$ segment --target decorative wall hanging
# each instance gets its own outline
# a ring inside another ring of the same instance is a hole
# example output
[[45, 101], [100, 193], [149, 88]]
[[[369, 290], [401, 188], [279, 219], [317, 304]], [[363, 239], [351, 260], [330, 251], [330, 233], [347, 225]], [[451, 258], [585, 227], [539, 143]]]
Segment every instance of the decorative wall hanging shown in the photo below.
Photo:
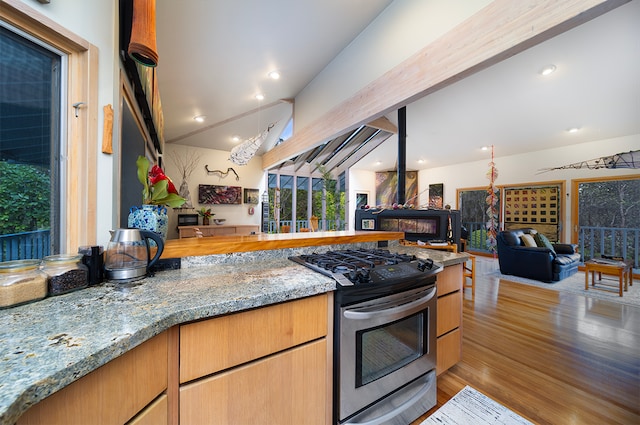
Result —
[[551, 170], [576, 169], [580, 169], [584, 168], [591, 169], [600, 169], [605, 168], [609, 169], [626, 168], [633, 169], [640, 168], [640, 150], [636, 150], [598, 158], [579, 162], [558, 167], [543, 169], [539, 172], [553, 171]]
[[492, 251], [495, 257], [497, 250], [497, 233], [499, 226], [499, 221], [497, 205], [499, 199], [498, 194], [498, 189], [495, 184], [498, 174], [494, 161], [494, 148], [492, 144], [491, 151], [491, 160], [489, 164], [490, 168], [486, 175], [490, 181], [490, 183], [487, 192], [486, 202], [488, 206], [486, 213], [487, 213], [488, 220], [486, 224], [487, 234], [487, 243], [490, 251]]
[[249, 189], [245, 188], [244, 191], [244, 203], [251, 204], [258, 204], [259, 198], [259, 190], [257, 189]]
[[242, 188], [234, 186], [201, 185], [199, 185], [199, 204], [242, 204]]
[[441, 183], [439, 184], [429, 184], [429, 208], [443, 209], [443, 184]]
[[139, 63], [145, 66], [152, 67], [157, 66], [159, 58], [157, 53], [156, 36], [156, 4], [155, 0], [133, 0], [133, 10], [131, 34], [128, 50], [129, 56]]
[[230, 161], [237, 165], [246, 165], [255, 154], [265, 140], [271, 128], [273, 128], [274, 124], [270, 124], [267, 129], [260, 134], [254, 137], [249, 139], [233, 148], [230, 154]]
[[[397, 174], [394, 170], [387, 172], [376, 172], [376, 205], [384, 207], [392, 205], [397, 202]], [[409, 202], [416, 199], [418, 195], [418, 186], [417, 171], [407, 171], [405, 177], [406, 181], [405, 192], [405, 199]]]
[[229, 173], [229, 172], [233, 172], [233, 173], [236, 177], [236, 181], [240, 180], [239, 176], [236, 171], [232, 168], [231, 167], [227, 168], [226, 172], [224, 172], [220, 170], [210, 170], [208, 169], [208, 165], [205, 165], [205, 169], [206, 171], [209, 175], [214, 174], [218, 174], [221, 178], [225, 178]]

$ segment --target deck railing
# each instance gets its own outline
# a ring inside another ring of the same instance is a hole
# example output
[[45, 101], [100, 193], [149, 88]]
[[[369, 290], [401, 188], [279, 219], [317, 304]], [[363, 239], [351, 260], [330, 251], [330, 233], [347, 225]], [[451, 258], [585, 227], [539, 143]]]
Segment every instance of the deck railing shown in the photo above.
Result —
[[36, 259], [41, 258], [51, 254], [50, 232], [48, 229], [28, 232], [18, 233], [14, 234], [0, 235], [0, 261], [7, 261], [25, 259]]
[[[276, 221], [270, 220], [268, 228], [269, 233], [280, 233], [282, 226], [289, 226], [290, 232], [300, 232], [300, 228], [310, 228], [308, 220], [296, 220], [295, 224], [295, 228], [292, 228], [293, 220], [279, 220], [279, 228]], [[341, 220], [318, 220], [318, 229], [316, 229], [320, 231], [331, 230], [344, 230], [344, 222]]]
[[593, 227], [581, 226], [580, 228], [578, 245], [584, 261], [604, 255], [622, 257], [628, 260], [632, 260], [636, 269], [640, 267], [640, 228]]

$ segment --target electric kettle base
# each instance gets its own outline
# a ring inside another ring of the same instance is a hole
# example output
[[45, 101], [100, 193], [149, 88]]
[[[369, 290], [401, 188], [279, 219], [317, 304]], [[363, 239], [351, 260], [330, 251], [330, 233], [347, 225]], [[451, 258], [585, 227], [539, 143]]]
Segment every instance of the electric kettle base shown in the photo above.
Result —
[[147, 273], [146, 268], [129, 268], [125, 269], [121, 269], [111, 270], [107, 269], [105, 270], [107, 280], [112, 281], [125, 281], [138, 280], [146, 277]]

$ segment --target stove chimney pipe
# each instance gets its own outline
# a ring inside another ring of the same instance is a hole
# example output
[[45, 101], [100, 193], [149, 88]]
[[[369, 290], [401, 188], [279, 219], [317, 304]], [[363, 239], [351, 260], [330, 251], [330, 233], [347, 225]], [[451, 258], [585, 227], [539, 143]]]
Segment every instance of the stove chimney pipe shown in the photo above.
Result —
[[406, 201], [406, 107], [403, 107], [398, 110], [398, 145], [397, 180], [397, 205], [404, 205]]

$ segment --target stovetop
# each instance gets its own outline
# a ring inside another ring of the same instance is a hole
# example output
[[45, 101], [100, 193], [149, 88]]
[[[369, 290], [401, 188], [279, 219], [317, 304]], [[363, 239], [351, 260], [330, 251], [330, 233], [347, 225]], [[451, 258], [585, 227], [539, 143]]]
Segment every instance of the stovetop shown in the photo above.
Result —
[[395, 253], [382, 249], [353, 249], [351, 250], [340, 250], [289, 257], [291, 260], [323, 274], [334, 278], [340, 286], [369, 285], [388, 285], [413, 279], [423, 278], [427, 275], [434, 274], [442, 270], [442, 266], [429, 259], [424, 260], [418, 259], [413, 255]]

